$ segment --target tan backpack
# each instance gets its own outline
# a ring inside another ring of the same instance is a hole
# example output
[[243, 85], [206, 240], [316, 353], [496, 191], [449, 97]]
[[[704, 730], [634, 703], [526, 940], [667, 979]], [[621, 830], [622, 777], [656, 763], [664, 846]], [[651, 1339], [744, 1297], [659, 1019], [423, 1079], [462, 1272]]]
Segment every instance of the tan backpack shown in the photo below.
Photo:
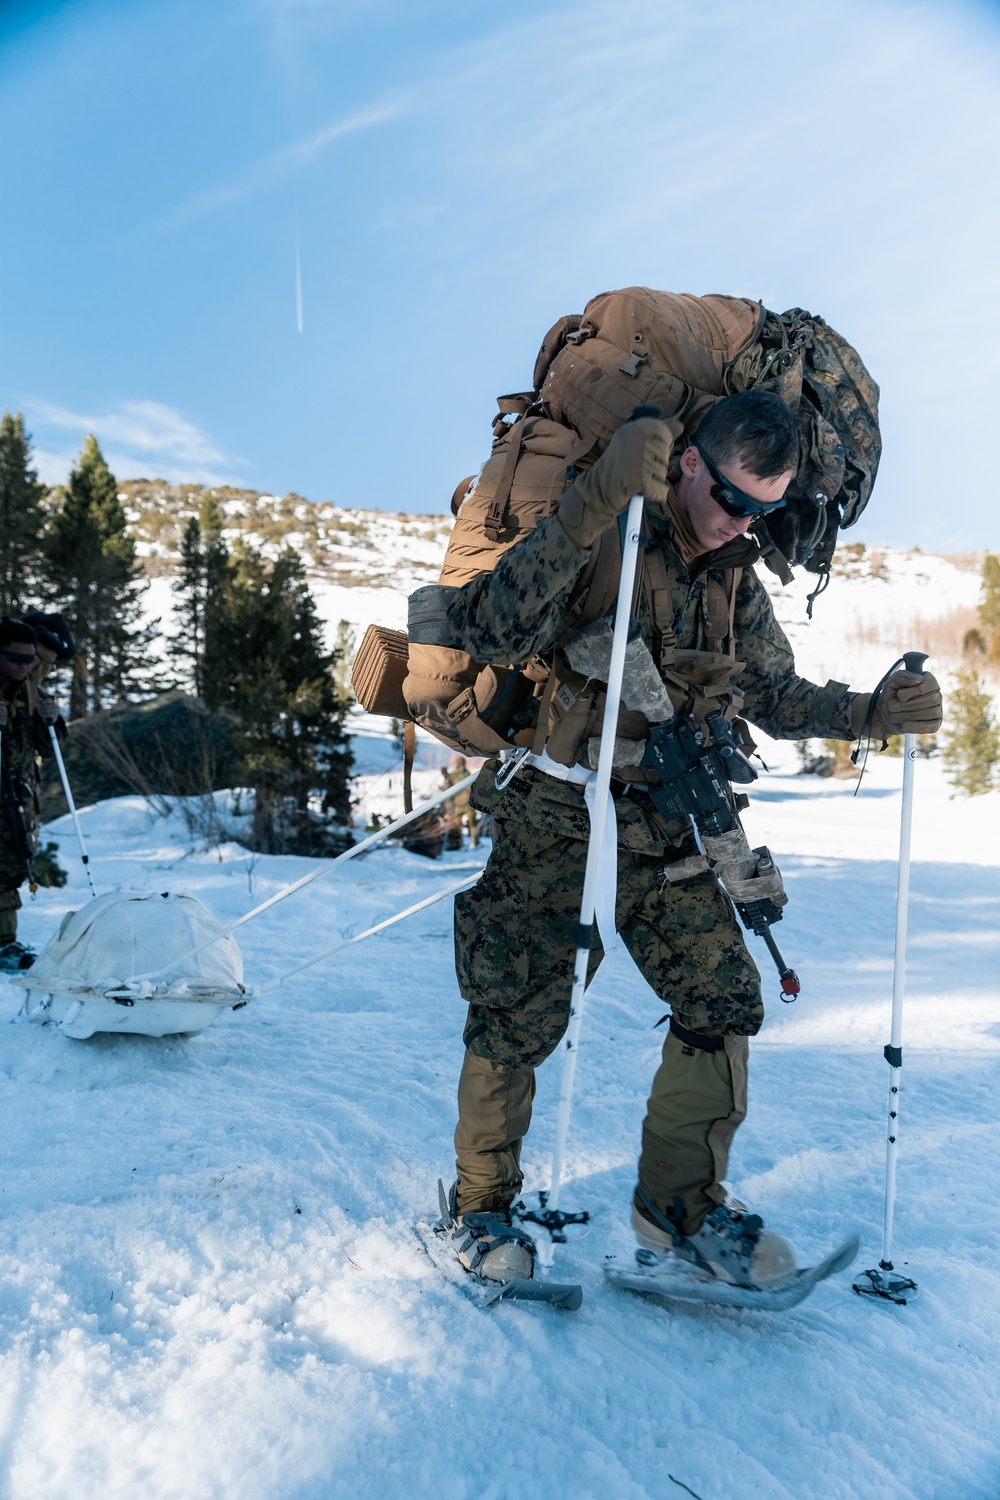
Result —
[[[535, 364], [532, 391], [499, 397], [492, 452], [476, 481], [455, 491], [462, 498], [438, 584], [419, 589], [410, 597], [408, 670], [398, 699], [394, 682], [393, 713], [410, 717], [452, 748], [468, 754], [490, 754], [509, 748], [512, 717], [528, 695], [542, 697], [543, 739], [558, 706], [544, 665], [499, 666], [480, 663], [459, 647], [448, 624], [447, 607], [455, 589], [494, 568], [509, 548], [555, 510], [559, 498], [579, 471], [593, 463], [637, 405], [655, 404], [692, 434], [711, 405], [730, 390], [757, 384], [776, 384], [793, 406], [801, 397], [805, 456], [803, 465], [812, 486], [824, 461], [823, 440], [830, 425], [816, 416], [816, 388], [821, 386], [824, 412], [843, 396], [835, 373], [846, 369], [852, 381], [846, 422], [858, 431], [851, 450], [868, 484], [862, 495], [853, 490], [846, 503], [835, 486], [844, 475], [844, 421], [840, 421], [830, 490], [808, 502], [823, 513], [828, 499], [838, 522], [850, 525], [866, 501], [878, 462], [877, 389], [854, 350], [820, 320], [796, 310], [779, 318], [753, 300], [717, 295], [699, 297], [634, 287], [594, 297], [582, 314], [563, 317], [548, 331]], [[620, 568], [620, 542], [613, 528], [600, 537], [571, 602], [567, 628], [579, 628], [613, 607]], [[791, 572], [766, 533], [759, 536], [766, 560], [787, 579]], [[662, 582], [646, 576], [652, 615]], [[808, 537], [819, 545], [828, 532], [811, 518]], [[809, 563], [809, 549], [800, 545], [792, 561]], [[810, 382], [809, 369], [823, 374]]]

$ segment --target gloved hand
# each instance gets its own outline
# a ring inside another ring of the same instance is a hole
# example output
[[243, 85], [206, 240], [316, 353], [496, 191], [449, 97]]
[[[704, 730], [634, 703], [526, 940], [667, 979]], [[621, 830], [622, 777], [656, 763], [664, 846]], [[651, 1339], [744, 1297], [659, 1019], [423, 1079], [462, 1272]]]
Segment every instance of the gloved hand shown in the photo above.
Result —
[[[936, 732], [942, 724], [942, 695], [939, 683], [932, 673], [917, 674], [901, 670], [892, 674], [879, 692], [870, 724], [870, 735], [873, 740], [883, 740], [902, 733], [929, 734]], [[864, 731], [872, 694], [858, 694], [851, 704], [851, 725], [853, 736], [857, 739]]]
[[558, 512], [561, 524], [575, 546], [581, 549], [589, 548], [600, 533], [610, 526], [635, 494], [641, 492], [649, 501], [662, 502], [667, 499], [667, 473], [673, 443], [682, 431], [682, 425], [676, 418], [669, 421], [648, 417], [642, 417], [623, 424], [616, 432], [605, 452], [589, 470], [577, 478], [560, 500]]
[[59, 704], [54, 698], [40, 697], [38, 705], [39, 712], [44, 722], [48, 725], [54, 725], [59, 717]]
[[0, 728], [6, 726], [9, 717], [7, 704], [0, 699]]

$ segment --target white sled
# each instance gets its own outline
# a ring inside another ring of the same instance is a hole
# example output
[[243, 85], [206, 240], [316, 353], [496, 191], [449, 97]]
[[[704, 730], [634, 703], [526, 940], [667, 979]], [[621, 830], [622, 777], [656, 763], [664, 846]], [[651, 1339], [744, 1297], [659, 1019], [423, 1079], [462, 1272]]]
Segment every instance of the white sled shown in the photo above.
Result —
[[[67, 913], [58, 931], [29, 970], [11, 977], [11, 982], [26, 992], [17, 1021], [55, 1024], [60, 1032], [75, 1039], [87, 1039], [97, 1032], [133, 1033], [154, 1037], [202, 1031], [217, 1017], [221, 1008], [245, 1005], [252, 992], [242, 984], [242, 957], [235, 939], [226, 936], [191, 958], [191, 950], [224, 928], [194, 896], [188, 892], [153, 894], [115, 892], [98, 897], [79, 911]], [[177, 959], [177, 966], [156, 979], [135, 978], [143, 974], [157, 974]]]

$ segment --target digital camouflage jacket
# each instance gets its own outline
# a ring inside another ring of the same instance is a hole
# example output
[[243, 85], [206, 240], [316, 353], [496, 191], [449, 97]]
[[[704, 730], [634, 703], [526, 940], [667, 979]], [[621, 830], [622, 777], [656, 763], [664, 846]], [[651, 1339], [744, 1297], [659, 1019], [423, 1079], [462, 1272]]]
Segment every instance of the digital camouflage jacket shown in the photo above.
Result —
[[[771, 601], [751, 565], [759, 556], [755, 543], [744, 537], [687, 565], [674, 543], [675, 522], [665, 511], [650, 505], [647, 509], [647, 548], [660, 547], [667, 574], [677, 647], [705, 651], [709, 646], [707, 585], [713, 573], [720, 582], [725, 569], [742, 568], [733, 614], [735, 656], [745, 666], [733, 680], [744, 695], [740, 713], [774, 738], [852, 738], [848, 713], [855, 694], [844, 684], [831, 680], [821, 687], [797, 675], [790, 643], [774, 616]], [[555, 514], [510, 549], [492, 573], [480, 575], [456, 591], [448, 607], [448, 619], [457, 643], [481, 662], [524, 665], [550, 651], [560, 634], [575, 587], [590, 554], [574, 547]], [[635, 611], [645, 642], [655, 654], [655, 631], [648, 600], [642, 593]]]

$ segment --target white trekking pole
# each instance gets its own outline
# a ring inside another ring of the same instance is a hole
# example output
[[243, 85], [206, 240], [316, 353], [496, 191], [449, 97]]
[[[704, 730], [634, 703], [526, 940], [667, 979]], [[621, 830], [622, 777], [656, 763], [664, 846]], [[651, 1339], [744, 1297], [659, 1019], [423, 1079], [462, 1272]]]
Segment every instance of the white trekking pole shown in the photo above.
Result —
[[65, 765], [54, 726], [50, 724], [48, 730], [66, 799], [75, 827], [81, 857], [93, 897], [98, 897], [91, 870], [87, 851], [76, 806], [69, 782]]
[[604, 714], [585, 869], [570, 1008], [570, 1018], [564, 1042], [564, 1059], [550, 1189], [544, 1206], [550, 1215], [558, 1209], [591, 947], [606, 820], [609, 815], [611, 773], [630, 621], [634, 579], [642, 528], [643, 494], [633, 495], [628, 508]]
[[[890, 1042], [884, 1047], [884, 1056], [890, 1067], [887, 1132], [882, 1256], [878, 1267], [865, 1271], [852, 1285], [859, 1294], [876, 1296], [904, 1305], [918, 1296], [917, 1284], [911, 1279], [895, 1272], [891, 1259], [898, 1145], [899, 1094], [902, 1062], [902, 1013], [904, 996], [914, 772], [916, 756], [916, 734], [907, 733], [904, 737], [903, 773]], [[922, 676], [926, 653], [910, 652], [903, 655], [906, 671]]]

